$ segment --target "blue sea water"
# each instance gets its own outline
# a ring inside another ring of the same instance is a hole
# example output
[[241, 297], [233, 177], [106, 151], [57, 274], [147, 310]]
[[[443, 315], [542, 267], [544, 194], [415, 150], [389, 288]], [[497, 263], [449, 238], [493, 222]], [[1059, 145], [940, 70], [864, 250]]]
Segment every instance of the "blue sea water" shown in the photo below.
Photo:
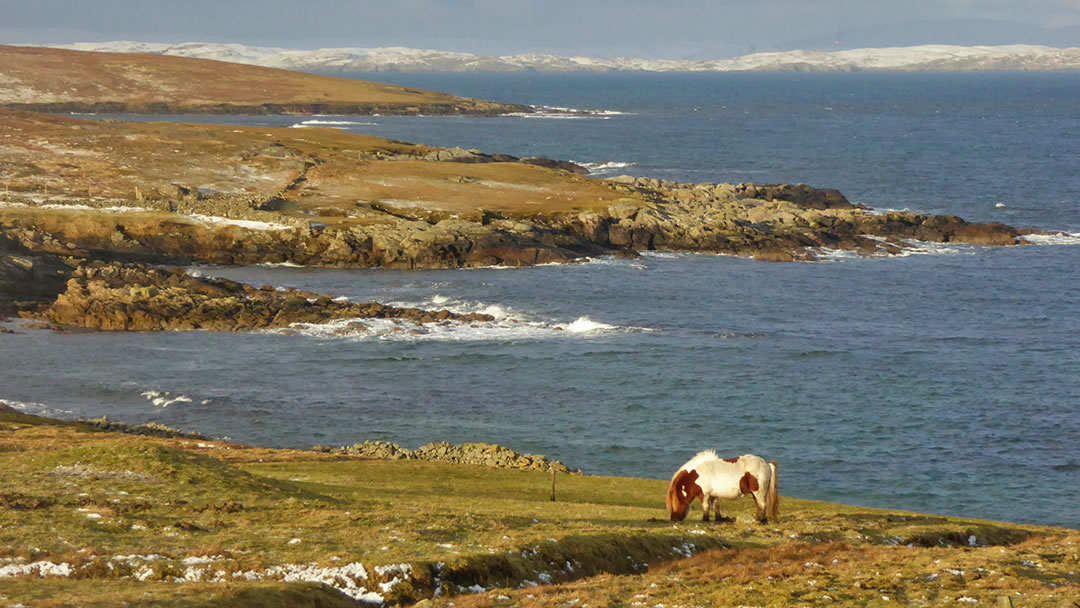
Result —
[[601, 176], [628, 174], [698, 182], [800, 182], [837, 189], [870, 207], [907, 209], [1063, 232], [1031, 246], [1000, 248], [925, 244], [906, 257], [868, 259], [838, 254], [816, 263], [772, 264], [724, 256], [654, 253], [637, 260], [603, 259], [568, 266], [416, 272], [273, 267], [192, 269], [258, 284], [296, 286], [336, 296], [495, 314], [498, 322], [477, 328], [442, 328], [421, 336], [374, 323], [363, 333], [304, 327], [297, 333], [62, 334], [28, 330], [0, 337], [0, 400], [29, 411], [165, 424], [262, 445], [300, 447], [381, 439], [414, 447], [431, 440], [492, 442], [557, 458], [588, 473], [664, 478], [699, 449], [714, 448], [726, 456], [752, 452], [779, 461], [782, 494], [846, 503], [1080, 528], [1080, 145], [1080, 74], [916, 74], [464, 75], [377, 74], [373, 78], [476, 97], [593, 111], [587, 115], [553, 112], [541, 117], [173, 117], [177, 119], [285, 126], [329, 126], [428, 144], [570, 159], [590, 165]]

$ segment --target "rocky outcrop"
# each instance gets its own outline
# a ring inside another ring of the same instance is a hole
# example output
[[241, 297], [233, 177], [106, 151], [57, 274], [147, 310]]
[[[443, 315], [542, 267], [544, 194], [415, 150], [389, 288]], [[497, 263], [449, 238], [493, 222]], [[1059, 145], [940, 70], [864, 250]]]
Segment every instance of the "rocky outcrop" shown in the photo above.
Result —
[[[642, 178], [620, 178], [603, 182], [625, 196], [609, 206], [576, 212], [510, 214], [479, 210], [474, 218], [462, 218], [437, 208], [384, 206], [376, 202], [364, 203], [369, 222], [322, 224], [265, 209], [257, 197], [186, 198], [170, 205], [171, 212], [149, 221], [132, 219], [130, 215], [104, 213], [77, 219], [14, 216], [1, 221], [0, 228], [27, 250], [80, 258], [175, 264], [197, 262], [232, 265], [285, 262], [310, 266], [364, 268], [377, 267], [407, 269], [526, 265], [568, 262], [589, 256], [655, 250], [692, 251], [730, 254], [771, 261], [814, 260], [823, 249], [855, 250], [868, 255], [888, 255], [910, 246], [909, 240], [1013, 246], [1026, 231], [1001, 224], [973, 224], [954, 216], [930, 216], [906, 212], [879, 213], [849, 202], [840, 192], [803, 185], [685, 184]], [[234, 225], [210, 225], [197, 218], [207, 214], [263, 222], [263, 230]]]
[[104, 431], [159, 437], [198, 439], [207, 439], [202, 433], [184, 431], [154, 422], [134, 425], [114, 420], [109, 420], [105, 415], [99, 418], [85, 419], [78, 421], [88, 426]]
[[404, 269], [473, 267], [498, 265], [515, 266], [574, 261], [584, 256], [604, 254], [608, 249], [577, 235], [573, 235], [529, 221], [510, 221], [495, 217], [482, 222], [453, 219], [430, 221], [387, 215], [378, 223], [355, 226], [326, 226], [311, 224], [272, 230], [245, 229], [239, 226], [206, 226], [181, 215], [150, 222], [135, 222], [115, 214], [103, 214], [90, 220], [45, 222], [12, 219], [4, 227], [9, 235], [30, 250], [91, 259], [172, 264], [200, 262], [225, 265], [245, 265], [265, 263], [290, 263], [309, 266], [365, 268], [376, 267]]
[[72, 266], [59, 256], [47, 253], [31, 251], [7, 235], [0, 232], [0, 319], [13, 315], [21, 308], [25, 308], [42, 301], [51, 300], [62, 291], [72, 271]]
[[411, 450], [395, 443], [379, 441], [365, 441], [349, 446], [335, 447], [323, 446], [314, 446], [316, 451], [375, 459], [390, 460], [413, 459], [477, 465], [508, 469], [549, 471], [553, 469], [557, 472], [581, 474], [581, 470], [572, 470], [557, 460], [549, 460], [544, 455], [522, 454], [508, 448], [494, 444], [470, 443], [455, 445], [443, 442], [432, 442]]
[[644, 205], [613, 205], [604, 210], [555, 217], [547, 224], [553, 229], [580, 236], [602, 246], [632, 250], [681, 250], [731, 254], [770, 261], [814, 260], [822, 249], [854, 250], [870, 255], [892, 254], [910, 245], [905, 240], [1004, 245], [1018, 244], [1023, 231], [1001, 224], [972, 224], [954, 216], [929, 216], [905, 212], [878, 214], [862, 206], [852, 205], [839, 191], [817, 189], [806, 185], [686, 184], [643, 178], [618, 178], [610, 181], [612, 187], [628, 194], [643, 195], [652, 202]]
[[67, 326], [114, 331], [193, 330], [238, 331], [281, 328], [297, 323], [320, 323], [343, 318], [390, 318], [418, 324], [459, 322], [466, 323], [491, 321], [493, 317], [482, 314], [458, 314], [445, 310], [434, 311], [386, 306], [375, 302], [363, 303], [339, 302], [328, 297], [293, 289], [281, 290], [268, 286], [257, 288], [230, 280], [192, 277], [179, 268], [171, 271], [128, 264], [95, 262], [77, 268], [62, 294], [50, 305], [33, 312], [23, 311], [21, 316]]
[[534, 165], [581, 175], [589, 175], [589, 170], [585, 167], [573, 162], [542, 157], [532, 157], [520, 158], [505, 154], [490, 154], [474, 149], [465, 150], [459, 147], [453, 148], [440, 148], [428, 150], [421, 149], [411, 151], [411, 153], [392, 153], [377, 151], [361, 154], [360, 158], [364, 160], [384, 160], [391, 161], [418, 160], [436, 162], [453, 162], [470, 164], [512, 162]]

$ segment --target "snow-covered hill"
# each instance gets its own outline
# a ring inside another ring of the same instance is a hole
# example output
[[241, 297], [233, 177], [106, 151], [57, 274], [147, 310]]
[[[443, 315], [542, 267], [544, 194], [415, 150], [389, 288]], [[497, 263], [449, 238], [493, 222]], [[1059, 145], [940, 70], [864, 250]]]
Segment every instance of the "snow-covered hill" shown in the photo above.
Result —
[[54, 45], [60, 48], [92, 51], [163, 54], [219, 60], [302, 71], [328, 73], [343, 72], [416, 71], [441, 72], [589, 72], [634, 71], [657, 72], [754, 71], [901, 71], [1080, 70], [1080, 48], [1058, 48], [1030, 45], [978, 46], [926, 45], [909, 47], [871, 48], [837, 51], [795, 51], [752, 54], [731, 59], [698, 61], [631, 58], [599, 58], [530, 54], [503, 56], [482, 56], [466, 53], [396, 47], [372, 48], [336, 48], [301, 50], [231, 44], [199, 43], [167, 44], [122, 41], [118, 42]]

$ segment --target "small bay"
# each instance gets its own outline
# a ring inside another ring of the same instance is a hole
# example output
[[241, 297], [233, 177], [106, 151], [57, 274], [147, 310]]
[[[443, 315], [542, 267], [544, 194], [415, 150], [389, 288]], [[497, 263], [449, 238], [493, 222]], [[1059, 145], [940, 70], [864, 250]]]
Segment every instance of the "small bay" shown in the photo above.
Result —
[[179, 117], [174, 119], [306, 127], [327, 126], [421, 143], [569, 159], [589, 165], [599, 177], [626, 174], [696, 182], [802, 183], [839, 189], [855, 203], [1062, 231], [1031, 246], [1003, 248], [919, 244], [908, 256], [869, 259], [837, 254], [815, 263], [772, 264], [722, 256], [650, 253], [639, 259], [602, 259], [566, 266], [414, 272], [273, 267], [191, 269], [261, 285], [294, 286], [337, 297], [496, 314], [492, 327], [458, 327], [417, 334], [390, 326], [358, 334], [309, 327], [296, 333], [60, 333], [20, 330], [0, 341], [0, 400], [27, 411], [69, 418], [105, 416], [134, 423], [151, 421], [243, 442], [292, 448], [380, 439], [415, 447], [428, 441], [484, 441], [547, 455], [590, 473], [664, 478], [696, 451], [713, 447], [726, 456], [752, 452], [780, 462], [781, 492], [802, 498], [1080, 528], [1080, 280], [1080, 77], [1074, 74], [904, 74], [462, 75], [376, 74], [368, 77], [463, 95], [561, 108], [542, 115], [494, 118], [430, 117]]

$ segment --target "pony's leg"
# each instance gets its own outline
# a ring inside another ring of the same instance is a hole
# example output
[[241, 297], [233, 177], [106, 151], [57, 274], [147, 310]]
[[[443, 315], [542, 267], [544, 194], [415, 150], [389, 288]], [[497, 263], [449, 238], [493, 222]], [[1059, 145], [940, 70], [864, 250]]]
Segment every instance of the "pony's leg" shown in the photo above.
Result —
[[703, 498], [703, 515], [702, 522], [709, 522], [709, 513], [716, 501], [715, 497], [709, 496]]

